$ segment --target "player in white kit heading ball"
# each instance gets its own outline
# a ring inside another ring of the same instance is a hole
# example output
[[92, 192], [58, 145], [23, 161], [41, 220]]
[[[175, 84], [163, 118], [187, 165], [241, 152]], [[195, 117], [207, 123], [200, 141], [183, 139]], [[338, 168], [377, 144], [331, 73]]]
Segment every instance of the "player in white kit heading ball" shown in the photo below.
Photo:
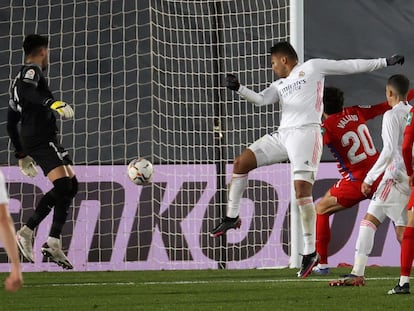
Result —
[[342, 75], [373, 71], [390, 65], [403, 64], [404, 56], [396, 55], [389, 58], [369, 59], [340, 60], [312, 59], [300, 64], [295, 49], [287, 42], [279, 42], [270, 49], [272, 69], [279, 79], [275, 81], [267, 88], [261, 92], [257, 93], [240, 84], [236, 76], [232, 75], [227, 75], [227, 88], [237, 92], [243, 98], [257, 106], [279, 104], [281, 113], [280, 125], [277, 131], [267, 134], [252, 144], [239, 156], [234, 160], [233, 175], [229, 190], [226, 216], [219, 225], [212, 230], [210, 234], [214, 238], [223, 235], [230, 229], [239, 228], [241, 224], [239, 216], [240, 202], [248, 182], [248, 172], [256, 168], [290, 160], [292, 164], [296, 201], [300, 211], [303, 232], [304, 246], [302, 264], [297, 276], [304, 278], [308, 276], [318, 261], [318, 255], [315, 250], [316, 213], [312, 195], [312, 189], [322, 153], [321, 120], [323, 109], [323, 99], [324, 80], [326, 75]]

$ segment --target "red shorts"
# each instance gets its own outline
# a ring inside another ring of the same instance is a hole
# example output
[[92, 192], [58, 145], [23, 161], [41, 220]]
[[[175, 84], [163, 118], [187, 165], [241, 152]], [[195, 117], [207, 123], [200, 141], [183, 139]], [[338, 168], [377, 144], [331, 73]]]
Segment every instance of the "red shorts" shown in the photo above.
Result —
[[374, 183], [372, 186], [372, 190], [369, 196], [367, 197], [364, 196], [361, 191], [361, 186], [364, 180], [354, 180], [354, 181], [343, 179], [339, 180], [335, 185], [330, 188], [330, 194], [337, 198], [337, 202], [341, 205], [345, 207], [349, 208], [353, 206], [366, 199], [370, 199], [375, 192], [383, 176], [382, 174]]
[[410, 210], [414, 208], [414, 189], [412, 189], [409, 199], [407, 206], [407, 210]]

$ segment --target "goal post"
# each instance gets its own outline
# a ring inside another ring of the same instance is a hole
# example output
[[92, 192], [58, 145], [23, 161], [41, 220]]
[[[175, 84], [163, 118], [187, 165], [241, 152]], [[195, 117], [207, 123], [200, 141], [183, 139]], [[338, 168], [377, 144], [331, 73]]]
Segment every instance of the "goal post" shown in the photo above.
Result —
[[[296, 198], [293, 181], [293, 170], [291, 173], [291, 183], [290, 218], [290, 259], [289, 266], [292, 268], [300, 268], [301, 260], [301, 256], [299, 255], [302, 251], [303, 247], [303, 237], [299, 209], [296, 203]], [[304, 0], [290, 0], [290, 42], [294, 47], [298, 55], [299, 62], [304, 62]]]

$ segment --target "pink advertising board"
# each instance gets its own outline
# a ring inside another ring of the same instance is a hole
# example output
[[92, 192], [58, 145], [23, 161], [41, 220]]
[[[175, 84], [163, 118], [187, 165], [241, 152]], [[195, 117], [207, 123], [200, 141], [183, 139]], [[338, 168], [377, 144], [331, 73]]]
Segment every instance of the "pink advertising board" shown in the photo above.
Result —
[[[279, 164], [256, 170], [249, 175], [249, 186], [242, 201], [241, 215], [243, 222], [241, 230], [229, 232], [225, 244], [208, 237], [208, 229], [218, 222], [217, 196], [224, 193], [217, 190], [216, 165], [156, 165], [152, 186], [139, 187], [128, 181], [124, 166], [75, 166], [80, 186], [80, 191], [69, 214], [69, 220], [63, 233], [63, 245], [68, 251], [68, 255], [77, 271], [189, 269], [217, 269], [225, 254], [227, 268], [234, 269], [288, 266], [288, 214], [290, 199], [289, 164]], [[35, 204], [35, 199], [52, 187], [43, 175], [32, 179], [22, 176], [17, 167], [2, 167], [10, 192], [10, 210], [16, 223], [16, 228], [29, 217]], [[331, 217], [333, 230], [330, 248], [330, 265], [335, 266], [341, 262], [352, 263], [359, 223], [365, 212], [369, 202], [364, 200], [359, 206]], [[399, 247], [391, 224], [387, 222], [378, 230], [373, 252], [368, 263], [386, 266], [399, 266]], [[23, 263], [24, 271], [62, 271], [59, 267], [47, 262], [40, 253], [40, 248], [47, 237], [51, 221], [50, 214], [39, 227], [34, 244], [36, 264]], [[321, 163], [313, 197], [317, 201], [339, 176], [334, 163]], [[0, 271], [8, 271], [7, 259], [3, 250], [0, 260]], [[227, 165], [227, 182], [231, 181], [231, 165]]]

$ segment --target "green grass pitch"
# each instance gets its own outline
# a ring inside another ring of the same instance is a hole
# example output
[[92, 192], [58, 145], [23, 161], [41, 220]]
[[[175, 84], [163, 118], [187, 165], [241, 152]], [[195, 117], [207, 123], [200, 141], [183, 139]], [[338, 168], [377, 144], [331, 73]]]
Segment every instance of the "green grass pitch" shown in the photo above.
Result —
[[[328, 281], [337, 278], [340, 274], [349, 273], [350, 269], [332, 269], [331, 275], [322, 277], [315, 275], [301, 281], [295, 277], [296, 270], [291, 269], [271, 270], [235, 270], [151, 271], [111, 272], [85, 272], [25, 273], [25, 286], [20, 292], [12, 294], [0, 291], [0, 310], [69, 310], [74, 311], [93, 310], [253, 310], [402, 310], [411, 305], [413, 300], [412, 295], [389, 296], [385, 293], [397, 283], [399, 268], [367, 268], [367, 285], [363, 287], [328, 287]], [[1, 274], [3, 280], [7, 274]]]

